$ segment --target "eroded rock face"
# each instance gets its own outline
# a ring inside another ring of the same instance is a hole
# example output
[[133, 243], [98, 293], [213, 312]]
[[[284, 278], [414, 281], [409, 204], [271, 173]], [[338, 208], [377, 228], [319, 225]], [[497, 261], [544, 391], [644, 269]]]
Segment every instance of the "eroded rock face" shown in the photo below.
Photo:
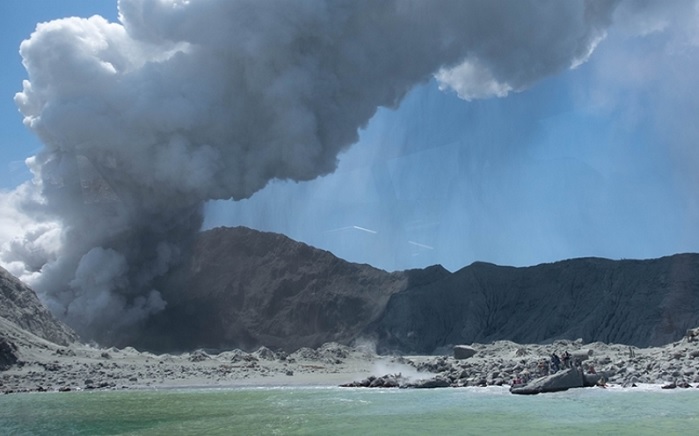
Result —
[[577, 259], [523, 268], [505, 267], [479, 262], [452, 273], [439, 266], [393, 273], [339, 259], [330, 253], [294, 241], [282, 235], [241, 228], [217, 228], [202, 233], [194, 248], [192, 261], [164, 294], [168, 307], [151, 321], [146, 330], [136, 334], [137, 346], [155, 351], [204, 349], [255, 349], [263, 345], [275, 351], [291, 352], [302, 347], [314, 348], [325, 342], [352, 343], [366, 338], [374, 342], [380, 354], [430, 354], [437, 350], [450, 350], [456, 344], [482, 343], [505, 339], [523, 343], [544, 343], [563, 338], [633, 345], [642, 347], [662, 345], [679, 339], [699, 323], [699, 254], [685, 254], [644, 261], [616, 261], [594, 258]]
[[56, 319], [38, 299], [35, 292], [4, 269], [0, 267], [0, 316], [13, 323], [19, 327], [39, 337], [60, 345], [66, 345], [77, 340], [77, 335], [67, 326]]
[[699, 324], [699, 254], [682, 254], [658, 259], [614, 261], [596, 258], [577, 259], [523, 268], [506, 267], [478, 262], [433, 282], [409, 287], [391, 297], [381, 317], [366, 331], [375, 332], [378, 339], [377, 348], [380, 353], [399, 352], [410, 354], [428, 354], [437, 348], [455, 344], [485, 343], [505, 339], [521, 343], [544, 343], [563, 338], [570, 339], [580, 338], [585, 342], [619, 343], [642, 347], [662, 345], [681, 339], [688, 329]]
[[19, 359], [17, 353], [17, 349], [16, 345], [0, 335], [0, 371], [6, 370], [17, 363]]
[[303, 347], [315, 348], [326, 342], [350, 343], [359, 337], [366, 326], [381, 314], [390, 296], [406, 287], [407, 279], [405, 273], [388, 273], [370, 266], [350, 263], [336, 257], [330, 253], [292, 240], [282, 235], [239, 227], [214, 229], [202, 233], [195, 246], [193, 259], [179, 281], [181, 286], [176, 285], [164, 294], [167, 305], [165, 311], [151, 321], [147, 334], [139, 336], [140, 346], [156, 350], [204, 348], [223, 349], [239, 348], [251, 350], [263, 345], [272, 349], [292, 352]]

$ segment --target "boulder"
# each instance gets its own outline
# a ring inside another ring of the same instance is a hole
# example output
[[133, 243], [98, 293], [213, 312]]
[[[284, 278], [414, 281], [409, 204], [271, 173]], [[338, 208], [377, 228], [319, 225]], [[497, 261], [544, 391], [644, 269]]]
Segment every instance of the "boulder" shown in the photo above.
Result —
[[273, 351], [268, 348], [264, 346], [260, 346], [253, 354], [255, 356], [259, 359], [268, 360], [274, 360], [276, 359], [276, 355]]
[[454, 358], [458, 360], [467, 359], [475, 355], [477, 350], [469, 346], [463, 345], [456, 345], [453, 349]]
[[586, 387], [591, 387], [600, 384], [603, 379], [605, 380], [608, 378], [603, 375], [604, 374], [594, 373], [587, 373], [583, 374], [583, 385]]
[[449, 380], [443, 377], [437, 376], [437, 377], [430, 379], [419, 380], [412, 384], [408, 385], [408, 387], [417, 388], [422, 388], [426, 389], [439, 388], [449, 387], [451, 385]]
[[661, 386], [661, 389], [673, 389], [677, 388], [677, 385], [674, 381], [667, 384]]
[[582, 362], [590, 358], [593, 354], [593, 350], [591, 349], [582, 349], [580, 350], [576, 350], [571, 353], [570, 352], [571, 356], [572, 362], [579, 361], [577, 362]]
[[385, 375], [375, 379], [370, 383], [368, 387], [373, 388], [377, 387], [384, 388], [395, 388], [400, 386], [399, 380], [400, 376], [392, 375]]
[[198, 349], [197, 349], [190, 354], [189, 359], [191, 362], [201, 362], [210, 359], [210, 356], [204, 350]]
[[570, 368], [554, 374], [535, 379], [525, 384], [514, 386], [509, 390], [514, 394], [521, 394], [528, 395], [541, 393], [562, 391], [573, 388], [584, 387], [584, 381], [582, 372], [576, 368]]
[[17, 348], [16, 345], [0, 335], [0, 371], [5, 370], [14, 365], [18, 362]]
[[699, 335], [699, 328], [694, 328], [690, 329], [687, 329], [685, 336], [688, 342], [692, 342], [696, 340]]

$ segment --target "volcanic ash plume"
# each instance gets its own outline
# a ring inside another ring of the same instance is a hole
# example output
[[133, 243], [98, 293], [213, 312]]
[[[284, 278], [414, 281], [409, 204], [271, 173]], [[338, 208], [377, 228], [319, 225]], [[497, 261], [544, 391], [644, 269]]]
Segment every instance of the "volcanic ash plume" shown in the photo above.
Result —
[[36, 177], [30, 185], [19, 188], [13, 202], [36, 222], [25, 228], [25, 234], [4, 245], [3, 262], [35, 288], [52, 311], [87, 337], [109, 343], [121, 329], [132, 326], [165, 307], [161, 282], [172, 268], [186, 259], [188, 248], [202, 222], [202, 204], [211, 199], [246, 199], [274, 179], [309, 180], [335, 170], [338, 153], [358, 140], [358, 129], [367, 124], [379, 106], [395, 107], [413, 86], [436, 77], [443, 88], [453, 89], [466, 100], [521, 90], [540, 78], [583, 63], [604, 35], [613, 4], [599, 1], [392, 1], [122, 0], [118, 3], [120, 23], [111, 23], [100, 17], [63, 19], [41, 24], [19, 48], [29, 77], [15, 98], [27, 126], [39, 136], [46, 147], [27, 161]]

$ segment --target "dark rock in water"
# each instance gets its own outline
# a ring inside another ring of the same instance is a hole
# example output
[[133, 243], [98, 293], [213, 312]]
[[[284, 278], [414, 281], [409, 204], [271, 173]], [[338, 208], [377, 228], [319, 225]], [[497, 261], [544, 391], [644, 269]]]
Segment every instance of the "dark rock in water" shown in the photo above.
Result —
[[17, 349], [16, 345], [0, 335], [0, 371], [8, 369], [12, 366], [16, 364], [18, 361]]
[[371, 376], [364, 380], [352, 382], [340, 385], [340, 387], [356, 387], [379, 388], [395, 388], [402, 387], [404, 379], [400, 374], [389, 374], [379, 377]]
[[456, 345], [453, 349], [454, 358], [458, 360], [467, 359], [475, 355], [477, 351], [473, 348], [465, 345]]
[[547, 376], [535, 379], [523, 385], [514, 386], [509, 390], [514, 394], [537, 394], [541, 393], [562, 391], [574, 388], [579, 388], [584, 386], [583, 374], [576, 368], [569, 368]]
[[443, 377], [438, 377], [422, 380], [408, 384], [406, 387], [415, 388], [423, 388], [427, 389], [438, 388], [451, 387], [451, 381]]
[[583, 383], [585, 387], [589, 387], [596, 386], [603, 382], [603, 380], [607, 379], [601, 374], [590, 374], [587, 373], [583, 374]]
[[378, 388], [442, 388], [452, 386], [451, 379], [440, 375], [435, 377], [411, 382], [400, 373], [396, 374], [387, 374], [380, 377], [371, 376], [363, 380], [348, 383], [340, 385], [340, 387], [355, 387]]
[[343, 384], [340, 385], [340, 387], [369, 387], [373, 381], [377, 379], [377, 377], [373, 376], [371, 376], [367, 378], [360, 381], [356, 381]]
[[395, 388], [400, 386], [399, 377], [392, 375], [384, 375], [373, 380], [367, 387], [374, 388]]

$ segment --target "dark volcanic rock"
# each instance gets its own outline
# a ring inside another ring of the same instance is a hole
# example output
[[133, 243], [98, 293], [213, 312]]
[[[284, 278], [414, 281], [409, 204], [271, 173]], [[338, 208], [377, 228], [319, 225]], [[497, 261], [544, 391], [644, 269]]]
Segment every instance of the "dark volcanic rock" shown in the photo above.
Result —
[[458, 360], [464, 359], [468, 359], [476, 354], [476, 350], [471, 347], [464, 345], [456, 345], [453, 349], [454, 358]]
[[0, 266], [0, 316], [13, 323], [19, 327], [39, 337], [60, 345], [66, 345], [77, 340], [77, 336], [69, 327], [57, 320], [39, 300], [33, 290], [24, 284]]
[[421, 380], [408, 385], [407, 387], [416, 388], [423, 388], [428, 389], [449, 387], [451, 382], [447, 379], [440, 376], [429, 379]]
[[137, 345], [157, 351], [168, 350], [235, 348], [253, 350], [261, 346], [290, 352], [302, 347], [314, 348], [325, 342], [349, 343], [366, 337], [376, 342], [379, 353], [429, 354], [437, 350], [449, 350], [454, 344], [484, 343], [502, 339], [525, 343], [542, 343], [564, 338], [649, 347], [679, 340], [689, 328], [699, 325], [699, 254], [683, 254], [651, 260], [629, 260], [617, 261], [595, 258], [583, 258], [523, 268], [507, 267], [477, 262], [452, 274], [440, 266], [390, 273], [367, 266], [346, 262], [329, 253], [292, 240], [284, 236], [240, 227], [212, 229], [201, 234], [190, 263], [163, 294], [168, 304], [164, 312], [152, 319]]
[[518, 386], [514, 386], [509, 390], [515, 394], [521, 394], [528, 395], [541, 393], [554, 392], [577, 388], [584, 387], [585, 383], [582, 372], [576, 368], [569, 368], [553, 374], [533, 380], [524, 385]]
[[0, 335], [0, 372], [7, 369], [18, 362], [17, 348], [16, 345]]
[[291, 352], [303, 347], [316, 347], [327, 342], [347, 343], [358, 337], [364, 328], [381, 314], [390, 296], [406, 287], [407, 279], [404, 273], [391, 274], [369, 266], [346, 262], [325, 251], [316, 249], [278, 234], [260, 232], [241, 227], [233, 228], [219, 228], [203, 232], [195, 247], [194, 255], [188, 270], [183, 272], [182, 286], [173, 287], [165, 296], [167, 309], [150, 323], [151, 343], [142, 344], [149, 348], [232, 348], [255, 349], [262, 345]]
[[540, 343], [562, 338], [581, 338], [586, 342], [598, 341], [643, 346], [661, 345], [680, 339], [687, 329], [699, 324], [699, 254], [683, 254], [651, 260], [632, 260], [616, 261], [594, 258], [576, 259], [524, 268], [505, 267], [484, 263], [475, 263], [433, 283], [408, 288], [392, 296], [379, 320], [368, 327], [367, 331], [377, 334], [379, 352], [401, 351], [406, 353], [429, 354], [436, 348], [454, 344], [492, 341], [506, 339], [522, 343]]

